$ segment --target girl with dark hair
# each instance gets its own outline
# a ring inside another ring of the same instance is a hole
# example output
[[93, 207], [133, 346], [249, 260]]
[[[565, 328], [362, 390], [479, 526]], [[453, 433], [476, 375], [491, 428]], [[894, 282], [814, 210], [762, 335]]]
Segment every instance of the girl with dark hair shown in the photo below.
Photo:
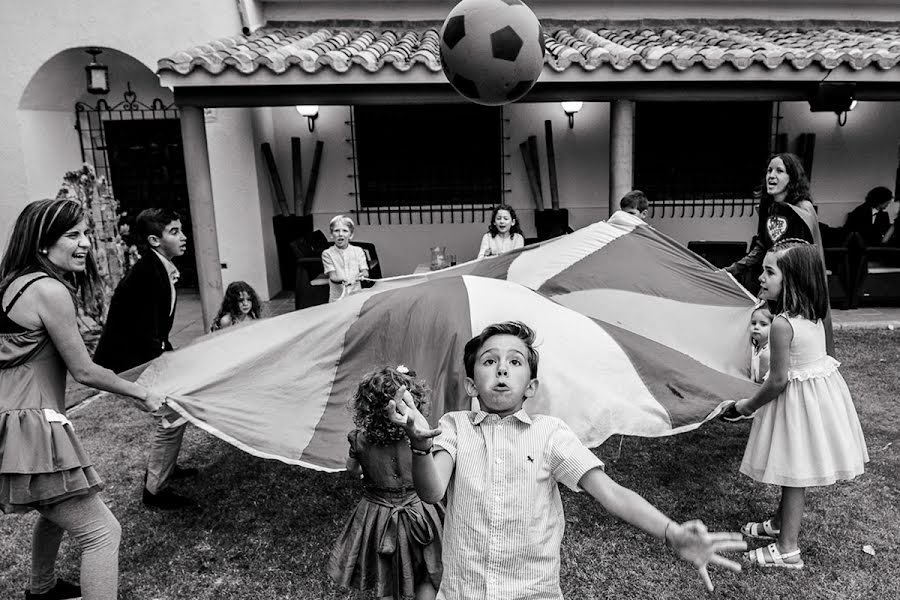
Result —
[[496, 256], [524, 246], [524, 237], [517, 221], [515, 210], [510, 205], [500, 204], [493, 209], [487, 233], [483, 235], [477, 258], [483, 258], [489, 256]]
[[753, 416], [753, 422], [740, 469], [742, 473], [760, 482], [781, 486], [781, 498], [778, 509], [771, 518], [758, 522], [747, 522], [741, 532], [752, 538], [774, 540], [766, 546], [748, 552], [746, 558], [755, 566], [800, 569], [804, 566], [798, 543], [807, 487], [831, 485], [839, 480], [849, 480], [862, 473], [868, 457], [865, 441], [849, 390], [838, 370], [839, 363], [826, 353], [824, 321], [828, 304], [825, 271], [816, 248], [804, 240], [788, 239], [776, 244], [764, 259], [760, 296], [768, 301], [775, 316], [770, 327], [770, 367], [768, 377], [753, 398], [740, 400], [729, 408], [723, 416], [727, 421]]
[[261, 304], [258, 296], [254, 289], [247, 283], [243, 281], [235, 281], [228, 285], [225, 292], [222, 304], [211, 326], [211, 332], [247, 321], [259, 319], [261, 314]]
[[389, 403], [405, 397], [418, 407], [424, 406], [429, 389], [424, 382], [416, 378], [415, 373], [402, 366], [384, 367], [364, 376], [351, 403], [356, 427], [347, 437], [351, 446], [346, 470], [351, 477], [362, 480], [364, 495], [334, 546], [328, 566], [328, 574], [338, 585], [364, 590], [374, 590], [378, 598], [415, 598], [421, 600], [433, 599], [441, 581], [442, 570], [441, 535], [444, 514], [442, 505], [423, 503], [416, 494], [412, 480], [412, 451], [404, 429], [390, 422], [385, 410]]
[[[76, 305], [92, 297], [92, 291], [100, 282], [92, 255], [85, 212], [77, 202], [60, 199], [34, 202], [26, 206], [17, 219], [7, 249], [0, 263], [0, 476], [0, 507], [5, 513], [36, 511], [40, 514], [33, 531], [31, 584], [25, 599], [55, 599], [114, 600], [117, 596], [119, 524], [97, 493], [103, 485], [66, 416], [65, 397], [66, 371], [84, 385], [142, 400], [150, 410], [158, 410], [166, 399], [93, 363], [85, 347], [76, 323]], [[56, 577], [55, 564], [58, 550], [65, 530], [81, 545], [81, 587]]]
[[[757, 234], [747, 255], [725, 269], [752, 292], [756, 293], [757, 281], [765, 255], [777, 241], [790, 238], [802, 239], [815, 245], [818, 250], [824, 270], [824, 253], [816, 211], [810, 196], [809, 183], [800, 158], [792, 153], [781, 153], [772, 157], [768, 164], [760, 198]], [[830, 310], [825, 318], [826, 337], [828, 352], [834, 354]]]

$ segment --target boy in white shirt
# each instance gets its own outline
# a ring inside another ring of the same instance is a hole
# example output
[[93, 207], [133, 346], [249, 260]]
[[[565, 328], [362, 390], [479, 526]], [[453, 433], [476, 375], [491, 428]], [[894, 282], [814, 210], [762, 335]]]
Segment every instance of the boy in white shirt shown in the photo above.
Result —
[[717, 554], [721, 551], [735, 551], [747, 548], [739, 533], [709, 533], [702, 521], [675, 523], [634, 492], [615, 483], [604, 473], [602, 462], [581, 443], [569, 427], [557, 417], [527, 414], [522, 404], [538, 390], [538, 355], [534, 347], [535, 333], [524, 323], [512, 321], [490, 325], [465, 345], [466, 393], [479, 399], [481, 411], [452, 411], [442, 416], [438, 429], [432, 429], [403, 387], [387, 407], [389, 418], [407, 431], [413, 456], [413, 480], [420, 499], [433, 504], [447, 497], [443, 550], [444, 573], [437, 600], [512, 598], [562, 599], [559, 582], [560, 546], [565, 524], [558, 484], [562, 482], [575, 491], [586, 490], [611, 513], [667, 543], [683, 559], [697, 566], [708, 589], [713, 589], [706, 567], [711, 562], [738, 572], [740, 565]]

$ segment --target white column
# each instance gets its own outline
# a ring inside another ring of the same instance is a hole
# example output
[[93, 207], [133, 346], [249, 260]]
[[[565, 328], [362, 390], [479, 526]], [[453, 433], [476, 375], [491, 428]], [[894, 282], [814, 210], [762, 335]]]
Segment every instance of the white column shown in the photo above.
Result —
[[210, 166], [203, 109], [191, 106], [179, 106], [183, 148], [192, 225], [193, 243], [195, 248], [204, 330], [208, 330], [209, 325], [216, 314], [223, 298], [223, 290], [213, 198]]
[[611, 102], [610, 113], [610, 153], [609, 182], [609, 215], [619, 209], [618, 202], [624, 194], [633, 189], [634, 157], [634, 112], [635, 104], [633, 100], [620, 99]]

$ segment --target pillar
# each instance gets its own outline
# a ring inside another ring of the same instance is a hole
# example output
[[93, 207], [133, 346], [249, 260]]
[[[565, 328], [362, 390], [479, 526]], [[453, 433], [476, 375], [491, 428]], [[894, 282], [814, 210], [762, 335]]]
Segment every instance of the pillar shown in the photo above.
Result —
[[223, 298], [223, 289], [212, 188], [210, 165], [203, 109], [192, 106], [179, 106], [183, 149], [192, 226], [193, 242], [195, 248], [204, 331], [207, 330], [216, 314]]
[[610, 134], [609, 201], [609, 215], [619, 209], [618, 202], [624, 194], [633, 189], [634, 157], [634, 118], [635, 104], [633, 100], [619, 99], [611, 102], [610, 113]]

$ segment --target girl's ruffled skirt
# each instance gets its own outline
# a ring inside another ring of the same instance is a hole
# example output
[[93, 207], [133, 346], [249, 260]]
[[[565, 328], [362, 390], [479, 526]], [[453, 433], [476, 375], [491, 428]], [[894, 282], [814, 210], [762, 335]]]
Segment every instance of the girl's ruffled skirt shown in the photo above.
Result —
[[442, 572], [441, 541], [444, 512], [442, 504], [433, 505], [422, 502], [414, 491], [394, 492], [375, 492], [367, 490], [364, 497], [358, 504], [333, 548], [328, 567], [328, 573], [335, 582], [343, 587], [375, 591], [378, 597], [414, 598], [416, 582], [430, 581], [436, 590], [439, 586]]
[[788, 386], [777, 399], [768, 403], [756, 412], [740, 469], [742, 473], [760, 482], [790, 487], [829, 486], [839, 480], [851, 479], [864, 472], [864, 465], [869, 459], [860, 423], [846, 383], [836, 368], [839, 363], [831, 357], [827, 357], [805, 368], [790, 370]]
[[67, 419], [55, 411], [43, 409], [18, 409], [0, 413], [0, 508], [5, 512], [26, 512], [40, 506], [53, 504], [71, 497], [92, 493], [102, 488], [102, 482]]

